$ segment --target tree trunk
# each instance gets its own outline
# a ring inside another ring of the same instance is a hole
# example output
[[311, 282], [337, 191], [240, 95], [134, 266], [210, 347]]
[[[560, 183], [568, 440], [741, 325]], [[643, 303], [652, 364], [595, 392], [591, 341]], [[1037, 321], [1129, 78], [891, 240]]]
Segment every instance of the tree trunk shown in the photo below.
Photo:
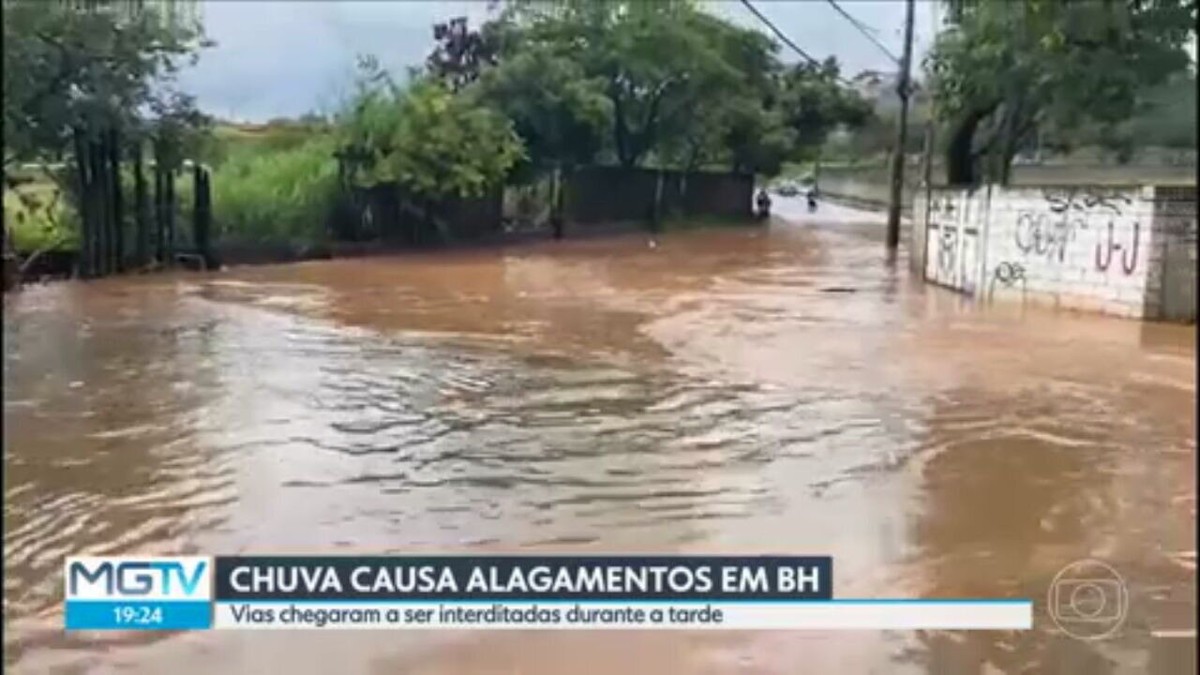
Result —
[[156, 255], [156, 260], [159, 265], [165, 265], [166, 257], [166, 219], [164, 206], [165, 200], [165, 180], [164, 173], [160, 159], [162, 155], [160, 146], [156, 141], [155, 145], [154, 184], [154, 239]]
[[173, 267], [175, 262], [176, 229], [175, 225], [176, 211], [175, 178], [174, 171], [169, 169], [164, 172], [164, 198], [166, 253], [166, 266]]
[[614, 144], [619, 164], [624, 167], [632, 167], [634, 163], [634, 158], [630, 156], [628, 145], [629, 137], [629, 132], [624, 117], [624, 109], [620, 97], [616, 95], [612, 95], [613, 106]]
[[108, 133], [109, 153], [108, 159], [111, 178], [111, 198], [113, 229], [113, 259], [115, 271], [119, 273], [124, 271], [124, 209], [121, 176], [120, 171], [120, 136], [118, 130], [114, 129]]
[[551, 214], [550, 218], [554, 239], [559, 240], [563, 238], [564, 232], [564, 214], [565, 172], [562, 166], [556, 166], [552, 174], [551, 191]]
[[691, 145], [688, 158], [685, 165], [685, 172], [689, 173], [693, 172], [697, 169], [701, 156], [701, 142], [693, 142]]
[[108, 205], [109, 187], [104, 137], [102, 133], [100, 139], [89, 143], [89, 157], [92, 169], [92, 208], [97, 226], [97, 270], [99, 275], [105, 276], [111, 272], [110, 255], [111, 213]]
[[962, 118], [950, 136], [946, 151], [947, 184], [952, 185], [976, 185], [979, 178], [973, 150], [973, 144], [975, 133], [983, 119], [996, 108], [995, 104], [977, 108]]
[[210, 240], [211, 232], [211, 214], [210, 175], [206, 168], [197, 163], [194, 166], [194, 189], [193, 232], [197, 251], [204, 261], [205, 269], [210, 269], [214, 266]]
[[146, 210], [147, 189], [144, 172], [144, 165], [142, 151], [142, 145], [139, 140], [133, 147], [134, 175], [134, 196], [135, 202], [134, 209], [136, 236], [136, 259], [139, 266], [149, 265], [149, 227]]
[[95, 221], [91, 206], [91, 182], [90, 175], [91, 163], [88, 152], [89, 147], [82, 131], [76, 127], [74, 131], [75, 161], [77, 170], [78, 190], [78, 203], [81, 231], [80, 242], [79, 273], [82, 278], [90, 278], [95, 276], [94, 256], [95, 252]]
[[18, 259], [15, 252], [12, 248], [7, 226], [0, 228], [0, 234], [3, 238], [3, 244], [2, 248], [3, 256], [3, 290], [7, 292], [17, 287], [19, 283]]

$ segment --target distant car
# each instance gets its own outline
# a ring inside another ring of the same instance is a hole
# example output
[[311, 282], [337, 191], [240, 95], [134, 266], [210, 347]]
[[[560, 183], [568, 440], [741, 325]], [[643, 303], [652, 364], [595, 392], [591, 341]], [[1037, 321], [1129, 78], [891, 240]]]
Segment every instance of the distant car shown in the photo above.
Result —
[[777, 185], [774, 190], [778, 195], [785, 196], [797, 196], [800, 192], [800, 188], [794, 181], [786, 181]]

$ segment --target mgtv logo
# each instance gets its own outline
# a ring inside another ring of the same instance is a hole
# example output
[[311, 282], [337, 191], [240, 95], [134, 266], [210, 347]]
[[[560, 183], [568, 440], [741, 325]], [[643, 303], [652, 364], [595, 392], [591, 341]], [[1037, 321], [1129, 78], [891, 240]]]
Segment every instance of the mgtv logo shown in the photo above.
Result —
[[211, 599], [211, 560], [206, 557], [75, 557], [67, 559], [65, 566], [65, 600], [72, 600], [196, 600], [205, 601]]

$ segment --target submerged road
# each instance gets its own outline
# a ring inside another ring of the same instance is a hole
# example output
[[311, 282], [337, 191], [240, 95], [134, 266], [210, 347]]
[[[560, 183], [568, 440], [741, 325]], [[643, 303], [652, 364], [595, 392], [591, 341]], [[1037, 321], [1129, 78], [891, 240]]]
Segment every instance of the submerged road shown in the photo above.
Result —
[[[47, 285], [4, 298], [5, 666], [13, 673], [555, 673], [1185, 673], [1195, 642], [1161, 637], [1195, 629], [1195, 329], [972, 303], [914, 282], [882, 251], [882, 217], [823, 203], [817, 214], [805, 214], [802, 200], [778, 200], [771, 227], [668, 233], [652, 249], [644, 236], [540, 243], [499, 250], [445, 252]], [[247, 633], [66, 635], [61, 631], [61, 559], [77, 553], [396, 553], [417, 552], [640, 552], [833, 554], [837, 566], [835, 595], [843, 597], [1027, 597], [1035, 599], [1035, 630], [1023, 633]], [[1129, 619], [1114, 639], [1084, 643], [1059, 633], [1044, 612], [1050, 581], [1066, 564], [1086, 556], [1105, 559], [1128, 580]]]

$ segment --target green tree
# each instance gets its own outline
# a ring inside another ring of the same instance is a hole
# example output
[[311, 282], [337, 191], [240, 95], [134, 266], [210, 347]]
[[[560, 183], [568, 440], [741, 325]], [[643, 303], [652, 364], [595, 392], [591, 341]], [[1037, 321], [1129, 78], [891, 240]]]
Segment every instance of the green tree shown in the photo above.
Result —
[[496, 64], [502, 45], [503, 35], [500, 29], [505, 25], [501, 22], [488, 22], [479, 30], [470, 30], [466, 17], [457, 17], [445, 22], [436, 23], [432, 28], [436, 47], [426, 60], [426, 72], [430, 78], [437, 80], [453, 92], [457, 92], [477, 80], [485, 69]]
[[391, 139], [394, 147], [384, 163], [394, 177], [415, 195], [431, 200], [459, 197], [480, 196], [487, 188], [500, 184], [507, 173], [523, 154], [522, 146], [508, 121], [490, 109], [475, 105], [465, 98], [456, 97], [436, 83], [418, 83], [401, 99], [394, 133]]
[[206, 43], [192, 2], [145, 3], [128, 0], [76, 2], [45, 0], [3, 0], [4, 62], [4, 167], [7, 180], [11, 168], [18, 163], [57, 160], [69, 155], [75, 129], [90, 133], [117, 126], [131, 133], [142, 131], [147, 117], [168, 117], [172, 123], [198, 120], [192, 101], [172, 87], [180, 65], [193, 60]]
[[637, 166], [656, 149], [663, 137], [693, 114], [702, 97], [712, 92], [716, 80], [735, 81], [737, 74], [709, 40], [704, 28], [712, 19], [695, 8], [694, 3], [681, 0], [663, 0], [659, 2], [591, 2], [584, 0], [568, 0], [557, 3], [517, 2], [513, 16], [525, 30], [524, 42], [542, 45], [556, 57], [576, 62], [586, 78], [603, 82], [603, 92], [611, 104], [611, 148], [620, 165]]
[[484, 72], [472, 92], [478, 102], [502, 112], [512, 123], [525, 148], [527, 165], [537, 170], [592, 162], [602, 148], [612, 113], [610, 101], [604, 94], [602, 81], [588, 77], [575, 61], [555, 57], [554, 51], [535, 44], [510, 53], [496, 66]]
[[874, 114], [871, 105], [856, 92], [840, 84], [840, 67], [835, 57], [830, 57], [820, 64], [800, 63], [788, 70], [783, 79], [779, 105], [785, 125], [794, 132], [797, 154], [804, 159], [812, 158], [825, 143], [831, 132], [840, 127], [859, 128], [872, 119]]
[[[523, 74], [532, 90], [557, 67], [587, 88], [589, 101], [595, 91], [608, 99], [608, 148], [619, 165], [635, 166], [652, 160], [657, 165], [689, 169], [721, 162], [738, 171], [774, 172], [795, 150], [817, 146], [836, 125], [859, 123], [869, 110], [864, 101], [838, 84], [835, 60], [819, 68], [798, 67], [785, 72], [778, 60], [778, 45], [758, 31], [737, 26], [701, 10], [697, 3], [680, 0], [656, 2], [592, 2], [568, 0], [556, 3], [514, 2], [506, 18], [520, 36], [501, 52], [499, 69], [522, 52], [535, 50], [548, 74], [536, 73], [530, 64]], [[548, 93], [546, 97], [561, 101], [562, 95]], [[571, 117], [559, 114], [551, 118], [562, 120]], [[549, 66], [554, 60], [570, 65]]]
[[785, 161], [796, 155], [797, 133], [786, 124], [781, 111], [754, 105], [734, 106], [730, 112], [729, 122], [723, 140], [729, 156], [730, 168], [735, 172], [755, 173], [773, 176], [779, 173]]
[[[6, 191], [34, 178], [17, 167], [31, 162], [42, 172], [41, 180], [56, 185], [57, 189], [21, 193], [20, 201], [34, 213], [62, 213], [61, 198], [71, 197], [77, 207], [82, 205], [74, 172], [65, 169], [64, 161], [73, 157], [77, 141], [93, 140], [112, 129], [126, 140], [140, 140], [153, 134], [172, 151], [166, 161], [177, 166], [184, 153], [198, 142], [196, 132], [203, 130], [205, 119], [196, 109], [192, 99], [175, 89], [175, 76], [181, 66], [196, 59], [200, 48], [206, 46], [194, 0], [173, 0], [151, 3], [136, 0], [3, 0], [4, 64], [4, 186]], [[56, 232], [41, 249], [51, 248], [73, 238], [74, 217], [45, 218], [45, 229]], [[30, 194], [49, 196], [53, 203], [29, 204]]]
[[431, 205], [450, 198], [480, 196], [490, 187], [500, 184], [511, 168], [523, 155], [522, 147], [508, 120], [492, 109], [478, 105], [468, 97], [454, 95], [437, 81], [418, 80], [405, 91], [377, 87], [364, 89], [349, 114], [342, 117], [340, 135], [342, 146], [353, 146], [366, 157], [355, 166], [350, 179], [360, 185], [396, 182], [415, 198]]
[[952, 0], [949, 4], [951, 27], [940, 34], [927, 62], [939, 115], [948, 129], [946, 149], [947, 178], [953, 183], [976, 183], [982, 178], [1007, 183], [1013, 157], [1024, 142], [1039, 129], [1071, 129], [1086, 123], [1114, 126], [1132, 117], [1140, 90], [1160, 83], [1186, 66], [1189, 60], [1183, 48], [1195, 25], [1195, 0], [1127, 0], [1071, 2], [1036, 0], [989, 2], [982, 0]]
[[724, 163], [737, 172], [776, 173], [793, 149], [795, 136], [785, 125], [779, 108], [781, 65], [777, 58], [778, 46], [760, 32], [735, 26], [714, 16], [699, 12], [690, 17], [690, 28], [701, 37], [708, 51], [720, 59], [710, 67], [697, 70], [687, 91], [691, 111], [663, 132], [661, 155], [670, 164], [689, 170], [711, 163]]
[[389, 169], [383, 163], [394, 148], [393, 138], [400, 99], [403, 93], [374, 56], [362, 55], [358, 57], [355, 93], [336, 116], [335, 131], [339, 146], [338, 154], [345, 173], [344, 178], [351, 183], [372, 184], [383, 179], [395, 180], [385, 172]]
[[1115, 124], [1091, 122], [1067, 128], [1054, 128], [1043, 134], [1042, 143], [1058, 151], [1069, 152], [1078, 148], [1093, 147], [1105, 152], [1118, 163], [1127, 163], [1140, 151], [1155, 149], [1195, 150], [1197, 141], [1196, 128], [1197, 113], [1195, 93], [1196, 83], [1194, 74], [1190, 72], [1178, 72], [1165, 82], [1139, 93], [1133, 115], [1128, 119]]

